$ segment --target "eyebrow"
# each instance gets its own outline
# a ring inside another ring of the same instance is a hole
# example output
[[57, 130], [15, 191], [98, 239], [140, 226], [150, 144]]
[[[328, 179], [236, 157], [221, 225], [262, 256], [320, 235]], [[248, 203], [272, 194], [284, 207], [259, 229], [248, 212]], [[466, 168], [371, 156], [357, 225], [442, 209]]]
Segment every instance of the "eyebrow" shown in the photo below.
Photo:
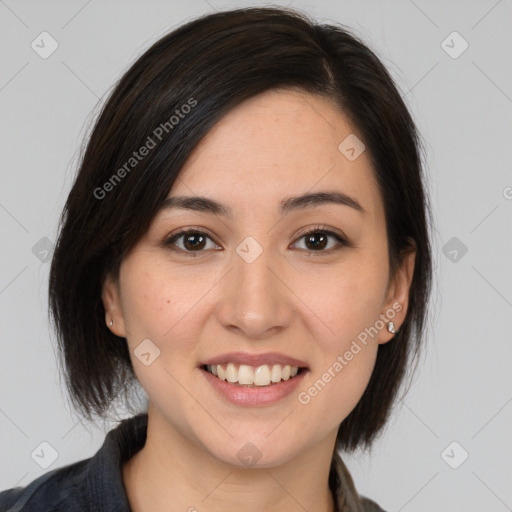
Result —
[[[287, 198], [282, 201], [279, 210], [281, 215], [285, 215], [291, 211], [316, 207], [329, 204], [336, 204], [350, 207], [363, 214], [367, 212], [356, 199], [340, 191], [322, 191], [324, 192], [308, 193], [300, 196], [296, 196]], [[234, 216], [231, 208], [207, 197], [195, 196], [173, 196], [166, 199], [159, 210], [177, 209], [181, 209], [204, 212], [231, 218]]]

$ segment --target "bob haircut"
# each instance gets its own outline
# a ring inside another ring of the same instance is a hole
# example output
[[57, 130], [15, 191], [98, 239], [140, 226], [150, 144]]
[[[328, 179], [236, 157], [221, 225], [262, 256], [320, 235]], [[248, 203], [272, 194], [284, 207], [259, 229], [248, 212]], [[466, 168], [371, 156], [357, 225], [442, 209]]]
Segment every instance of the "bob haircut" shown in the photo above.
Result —
[[103, 419], [117, 396], [129, 397], [130, 386], [137, 383], [125, 338], [117, 337], [107, 328], [101, 294], [103, 281], [109, 272], [118, 279], [121, 261], [145, 233], [194, 148], [224, 115], [246, 99], [271, 89], [303, 91], [328, 98], [344, 112], [369, 152], [374, 174], [384, 202], [391, 279], [406, 253], [415, 245], [417, 251], [406, 319], [391, 342], [379, 345], [375, 368], [362, 398], [339, 427], [336, 448], [349, 451], [361, 446], [368, 448], [387, 420], [412, 355], [417, 359], [425, 335], [424, 330], [432, 278], [432, 259], [427, 220], [430, 210], [422, 174], [420, 136], [391, 76], [377, 57], [362, 41], [341, 26], [314, 23], [305, 13], [290, 9], [269, 7], [227, 10], [193, 19], [161, 38], [142, 54], [116, 84], [102, 108], [81, 155], [79, 169], [60, 219], [59, 234], [50, 268], [49, 291], [50, 316], [57, 334], [59, 358], [73, 406], [90, 421], [94, 413]]

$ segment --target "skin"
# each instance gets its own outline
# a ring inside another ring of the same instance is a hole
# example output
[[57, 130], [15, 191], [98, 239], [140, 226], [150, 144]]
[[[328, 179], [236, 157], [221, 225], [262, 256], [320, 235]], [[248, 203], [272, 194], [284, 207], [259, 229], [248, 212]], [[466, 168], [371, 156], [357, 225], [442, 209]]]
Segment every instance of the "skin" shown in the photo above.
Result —
[[[338, 427], [359, 401], [371, 376], [379, 344], [392, 342], [393, 335], [384, 327], [306, 406], [297, 401], [298, 392], [307, 391], [350, 347], [357, 335], [397, 303], [403, 306], [393, 319], [397, 330], [405, 318], [416, 251], [411, 251], [393, 280], [389, 274], [384, 209], [367, 150], [351, 162], [337, 148], [348, 135], [358, 133], [334, 104], [322, 97], [298, 91], [273, 90], [253, 97], [232, 110], [215, 125], [189, 158], [168, 195], [206, 195], [234, 209], [232, 219], [205, 212], [174, 210], [160, 212], [144, 236], [122, 262], [118, 282], [108, 276], [104, 283], [102, 297], [111, 331], [127, 339], [136, 376], [149, 397], [147, 444], [123, 466], [123, 479], [133, 511], [225, 511], [334, 511], [328, 476]], [[197, 366], [206, 359], [230, 351], [264, 352], [277, 351], [306, 362], [310, 370], [297, 391], [274, 404], [254, 407], [237, 406], [223, 399], [206, 380]], [[349, 206], [330, 204], [279, 214], [279, 203], [287, 197], [325, 190], [339, 190], [357, 199], [366, 211], [364, 215]], [[346, 236], [352, 245], [346, 247], [330, 236], [326, 247], [316, 251], [303, 235], [319, 225]], [[206, 245], [197, 251], [185, 236], [175, 241], [175, 252], [161, 243], [181, 227], [207, 231]], [[159, 357], [145, 367], [132, 352], [147, 337], [161, 350]], [[254, 238], [264, 251], [249, 265], [235, 250], [248, 235]], [[249, 441], [261, 452], [261, 459], [249, 469], [240, 462], [236, 453]]]

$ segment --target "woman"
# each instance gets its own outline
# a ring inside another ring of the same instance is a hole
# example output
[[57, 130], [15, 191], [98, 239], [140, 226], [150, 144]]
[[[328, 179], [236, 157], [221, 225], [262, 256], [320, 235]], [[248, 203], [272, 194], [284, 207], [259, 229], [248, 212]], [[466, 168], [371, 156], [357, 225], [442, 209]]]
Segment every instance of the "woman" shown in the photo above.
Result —
[[251, 8], [220, 12], [191, 21], [160, 39], [124, 74], [106, 103], [92, 132], [65, 207], [51, 267], [49, 297], [67, 386], [74, 406], [89, 420], [106, 417], [115, 397], [127, 397], [139, 384], [147, 395], [147, 410], [121, 422], [94, 457], [49, 472], [25, 486], [0, 492], [1, 510], [236, 511], [380, 511], [378, 504], [359, 495], [338, 451], [369, 448], [386, 422], [403, 377], [422, 345], [431, 281], [431, 254], [428, 229], [428, 202], [422, 174], [419, 139], [415, 125], [388, 72], [368, 47], [340, 26], [318, 24], [296, 11], [274, 8]]

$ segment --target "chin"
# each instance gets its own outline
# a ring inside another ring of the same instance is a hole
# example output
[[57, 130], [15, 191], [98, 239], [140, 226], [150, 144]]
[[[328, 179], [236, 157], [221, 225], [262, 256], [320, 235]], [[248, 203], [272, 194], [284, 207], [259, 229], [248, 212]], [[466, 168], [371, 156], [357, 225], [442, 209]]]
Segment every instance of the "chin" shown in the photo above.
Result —
[[293, 458], [293, 453], [283, 453], [282, 450], [271, 450], [267, 448], [260, 449], [254, 444], [248, 441], [235, 451], [230, 451], [218, 453], [212, 453], [218, 460], [228, 465], [237, 467], [243, 469], [258, 469], [278, 467], [286, 463]]
[[213, 440], [202, 446], [216, 459], [226, 464], [249, 469], [278, 467], [288, 462], [300, 453], [305, 448], [301, 442], [294, 442], [288, 434], [285, 445], [282, 439], [271, 439], [272, 435], [269, 437], [267, 433], [256, 435], [248, 434], [249, 429], [245, 429], [245, 433], [233, 434], [233, 438], [225, 439], [220, 443]]

